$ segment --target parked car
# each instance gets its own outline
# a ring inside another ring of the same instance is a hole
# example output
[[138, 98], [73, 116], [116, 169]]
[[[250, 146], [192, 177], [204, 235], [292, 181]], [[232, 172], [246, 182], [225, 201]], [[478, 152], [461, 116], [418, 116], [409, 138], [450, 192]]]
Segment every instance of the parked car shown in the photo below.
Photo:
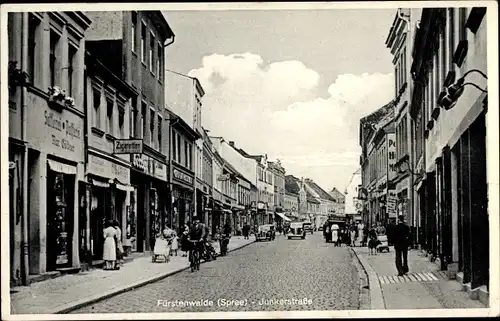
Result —
[[266, 224], [258, 227], [258, 230], [256, 234], [255, 233], [256, 241], [266, 240], [269, 241], [274, 240], [276, 236], [276, 232], [274, 224]]

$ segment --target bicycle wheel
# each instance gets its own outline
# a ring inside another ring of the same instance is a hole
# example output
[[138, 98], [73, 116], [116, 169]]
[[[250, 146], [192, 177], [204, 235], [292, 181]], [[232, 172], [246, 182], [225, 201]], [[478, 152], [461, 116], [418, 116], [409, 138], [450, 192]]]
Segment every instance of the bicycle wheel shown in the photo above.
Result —
[[196, 256], [196, 270], [199, 270], [200, 264], [200, 259], [201, 261], [200, 254], [201, 253], [197, 252], [198, 254]]

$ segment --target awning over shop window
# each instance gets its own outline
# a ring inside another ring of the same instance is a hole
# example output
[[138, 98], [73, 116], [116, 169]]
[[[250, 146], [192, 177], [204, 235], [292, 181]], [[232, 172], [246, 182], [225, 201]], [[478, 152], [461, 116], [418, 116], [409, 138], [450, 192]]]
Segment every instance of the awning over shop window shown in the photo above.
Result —
[[291, 219], [290, 219], [283, 214], [281, 213], [276, 212], [278, 213], [274, 213], [283, 219], [285, 221], [291, 221]]
[[117, 182], [115, 182], [116, 188], [123, 191], [130, 191], [130, 192], [134, 191], [134, 190], [133, 186], [128, 185], [124, 185]]
[[227, 213], [232, 214], [232, 211], [227, 209], [223, 209], [223, 212]]
[[111, 185], [107, 182], [101, 181], [103, 180], [92, 179], [91, 182], [93, 186], [104, 188], [109, 188], [110, 186]]
[[64, 164], [53, 160], [47, 160], [49, 167], [52, 170], [60, 173], [72, 175], [76, 175], [77, 171], [76, 167], [71, 165]]

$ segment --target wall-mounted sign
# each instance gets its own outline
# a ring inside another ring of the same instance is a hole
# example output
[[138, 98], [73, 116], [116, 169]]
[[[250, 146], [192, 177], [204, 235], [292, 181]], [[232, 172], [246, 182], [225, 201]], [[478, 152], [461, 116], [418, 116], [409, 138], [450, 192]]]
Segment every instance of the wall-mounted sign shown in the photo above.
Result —
[[166, 165], [156, 160], [155, 160], [148, 156], [143, 154], [134, 154], [132, 158], [132, 164], [134, 168], [159, 179], [165, 181], [167, 180], [167, 174]]
[[143, 140], [139, 139], [123, 139], [121, 140], [119, 139], [114, 141], [114, 154], [141, 154], [143, 151]]
[[128, 184], [130, 180], [130, 173], [129, 169], [125, 166], [118, 164], [94, 155], [90, 154], [88, 159], [89, 163], [89, 167], [88, 169], [90, 173], [99, 176], [112, 179], [116, 179], [115, 178], [124, 184]]
[[194, 178], [191, 176], [176, 169], [174, 169], [173, 172], [173, 178], [175, 179], [183, 182], [190, 185], [193, 185], [194, 181]]
[[387, 214], [389, 218], [396, 218], [397, 214], [397, 198], [396, 194], [394, 190], [390, 190], [388, 191], [387, 200], [387, 209], [386, 207]]
[[396, 134], [392, 133], [388, 133], [390, 134], [387, 134], [387, 156], [388, 162], [387, 179], [390, 181], [396, 177], [397, 176], [397, 172], [395, 167], [396, 159]]
[[222, 174], [218, 176], [217, 180], [220, 181], [225, 181], [230, 179], [230, 174]]

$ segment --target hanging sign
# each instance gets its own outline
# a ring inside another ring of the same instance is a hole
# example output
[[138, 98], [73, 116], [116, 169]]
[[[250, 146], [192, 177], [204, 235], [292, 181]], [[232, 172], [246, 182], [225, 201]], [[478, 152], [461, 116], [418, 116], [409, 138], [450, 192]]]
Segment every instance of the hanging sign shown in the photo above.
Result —
[[143, 151], [143, 141], [140, 139], [118, 139], [114, 141], [114, 154], [141, 154]]

